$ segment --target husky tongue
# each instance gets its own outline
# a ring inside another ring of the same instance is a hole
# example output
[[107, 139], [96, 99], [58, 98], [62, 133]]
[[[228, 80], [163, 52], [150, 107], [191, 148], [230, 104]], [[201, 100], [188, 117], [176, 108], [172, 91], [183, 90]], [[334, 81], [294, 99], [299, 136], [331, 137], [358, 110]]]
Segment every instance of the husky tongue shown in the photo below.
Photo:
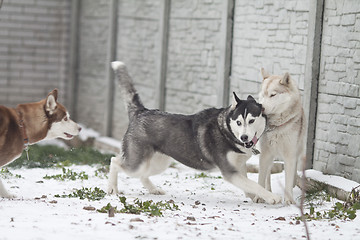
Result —
[[253, 146], [255, 146], [258, 140], [259, 139], [255, 136], [254, 136], [251, 142], [253, 143]]
[[246, 148], [250, 148], [255, 146], [258, 140], [258, 139], [255, 135], [251, 141], [246, 143], [245, 146]]

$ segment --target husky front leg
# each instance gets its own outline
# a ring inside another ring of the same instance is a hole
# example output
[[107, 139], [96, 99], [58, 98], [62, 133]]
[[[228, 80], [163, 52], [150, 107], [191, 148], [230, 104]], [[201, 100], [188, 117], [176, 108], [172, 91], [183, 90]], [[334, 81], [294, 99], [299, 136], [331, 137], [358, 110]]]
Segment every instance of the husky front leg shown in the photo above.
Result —
[[285, 190], [284, 194], [285, 200], [285, 204], [289, 205], [291, 204], [295, 204], [295, 202], [293, 198], [293, 190], [295, 183], [296, 176], [297, 172], [296, 173], [297, 167], [297, 157], [293, 154], [288, 154], [288, 156], [284, 156], [284, 160], [285, 178]]
[[[247, 174], [246, 161], [242, 162], [241, 162], [239, 170], [240, 175], [246, 178], [247, 179], [248, 179]], [[245, 193], [246, 197], [247, 197], [253, 200], [255, 196], [256, 195], [245, 191]]]
[[8, 193], [3, 184], [0, 178], [0, 197], [7, 198], [14, 198], [15, 196]]
[[223, 175], [225, 180], [229, 181], [229, 182], [243, 190], [245, 193], [250, 194], [257, 195], [263, 199], [269, 204], [276, 204], [281, 202], [282, 200], [283, 199], [279, 196], [268, 191], [264, 188], [255, 182], [249, 179], [241, 174], [237, 172], [227, 175]]
[[118, 173], [121, 169], [120, 165], [120, 161], [119, 156], [117, 156], [111, 158], [110, 169], [109, 173], [108, 192], [110, 194], [117, 194], [118, 192]]
[[[273, 164], [273, 160], [274, 156], [272, 155], [270, 151], [266, 151], [266, 146], [264, 145], [262, 152], [260, 156], [259, 166], [259, 170], [258, 181], [259, 185], [263, 187], [267, 190], [271, 192], [271, 169]], [[262, 202], [261, 198], [258, 194], [253, 200], [255, 201], [253, 202]]]
[[265, 152], [267, 153], [263, 153], [260, 155], [259, 164], [259, 168], [258, 183], [263, 187], [269, 191], [271, 191], [271, 170], [273, 165], [274, 157], [271, 153]]
[[[246, 162], [250, 157], [250, 155], [245, 155], [234, 152], [229, 152], [227, 155], [227, 159], [232, 166], [237, 170], [239, 174], [247, 179], [247, 171]], [[245, 191], [245, 195], [253, 200], [255, 196], [255, 195]]]

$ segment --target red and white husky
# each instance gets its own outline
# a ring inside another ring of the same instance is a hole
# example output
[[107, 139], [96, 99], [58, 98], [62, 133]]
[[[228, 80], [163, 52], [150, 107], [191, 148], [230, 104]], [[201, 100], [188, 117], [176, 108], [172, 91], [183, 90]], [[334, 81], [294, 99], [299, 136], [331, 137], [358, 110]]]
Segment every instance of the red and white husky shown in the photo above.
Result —
[[[24, 149], [30, 144], [30, 145], [45, 139], [59, 138], [70, 139], [74, 137], [72, 136], [78, 135], [81, 129], [79, 125], [70, 119], [69, 114], [64, 106], [57, 102], [58, 90], [56, 88], [48, 94], [47, 98], [38, 102], [30, 103], [20, 104], [15, 108], [9, 108], [0, 105], [0, 167], [1, 167], [13, 161], [19, 157]], [[0, 197], [5, 197], [10, 198], [14, 197], [5, 190], [0, 178]]]

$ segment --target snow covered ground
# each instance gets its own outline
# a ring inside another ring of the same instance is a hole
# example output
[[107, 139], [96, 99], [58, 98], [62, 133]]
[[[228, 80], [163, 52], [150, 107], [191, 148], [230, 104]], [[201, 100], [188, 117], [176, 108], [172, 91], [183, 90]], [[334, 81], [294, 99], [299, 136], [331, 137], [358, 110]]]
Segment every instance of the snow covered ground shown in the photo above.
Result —
[[[77, 198], [55, 198], [56, 194], [70, 194], [74, 188], [89, 187], [99, 187], [105, 191], [107, 187], [107, 180], [95, 176], [96, 167], [82, 166], [70, 166], [72, 170], [77, 172], [84, 171], [89, 175], [89, 180], [66, 181], [48, 180], [42, 178], [46, 175], [53, 175], [62, 173], [61, 169], [57, 168], [45, 169], [11, 169], [11, 173], [21, 175], [21, 178], [12, 178], [3, 180], [9, 191], [17, 195], [15, 199], [0, 199], [0, 239], [54, 239], [203, 239], [304, 239], [305, 234], [303, 223], [298, 224], [294, 218], [299, 215], [299, 209], [295, 206], [256, 204], [246, 197], [243, 192], [221, 179], [216, 178], [220, 174], [216, 173], [207, 174], [215, 178], [194, 178], [198, 172], [191, 169], [178, 165], [174, 168], [170, 168], [163, 174], [152, 178], [156, 184], [162, 187], [167, 193], [162, 196], [149, 195], [138, 180], [119, 174], [119, 186], [129, 202], [137, 197], [142, 200], [165, 201], [172, 199], [180, 207], [179, 211], [166, 210], [163, 217], [150, 217], [145, 215], [117, 214], [110, 218], [107, 214], [82, 209], [90, 205], [98, 209], [109, 203], [113, 206], [122, 207], [117, 196], [107, 196], [100, 201], [81, 200]], [[315, 221], [309, 222], [310, 231], [312, 239], [360, 239], [360, 216], [353, 221]], [[274, 193], [282, 194], [284, 179], [284, 173], [272, 175]], [[251, 179], [256, 180], [258, 174], [248, 174]], [[294, 191], [296, 196], [300, 196], [300, 190], [296, 187]], [[330, 208], [332, 204], [328, 203], [323, 208]]]
[[[300, 213], [298, 207], [294, 206], [259, 204], [254, 203], [239, 189], [219, 178], [220, 173], [205, 173], [210, 177], [200, 178], [195, 176], [200, 173], [177, 163], [174, 168], [170, 168], [160, 175], [152, 177], [153, 182], [166, 191], [166, 195], [161, 196], [151, 195], [144, 189], [138, 179], [130, 178], [121, 173], [119, 175], [119, 188], [130, 203], [137, 198], [143, 201], [152, 200], [156, 202], [173, 200], [179, 207], [178, 211], [165, 210], [163, 217], [152, 217], [145, 214], [137, 215], [116, 213], [114, 217], [110, 217], [106, 213], [83, 209], [90, 206], [99, 209], [108, 204], [122, 208], [118, 196], [110, 195], [99, 201], [80, 200], [79, 198], [58, 198], [54, 195], [70, 194], [75, 189], [98, 187], [106, 191], [107, 187], [107, 179], [95, 175], [97, 167], [71, 165], [69, 169], [78, 172], [85, 171], [89, 176], [89, 180], [63, 181], [42, 179], [47, 175], [62, 174], [61, 168], [33, 169], [9, 169], [13, 175], [21, 175], [21, 178], [12, 177], [2, 180], [8, 191], [16, 195], [15, 199], [0, 199], [0, 240], [29, 239], [59, 240], [71, 239], [184, 239], [305, 239], [305, 232], [303, 224], [295, 219]], [[352, 221], [329, 221], [325, 220], [308, 222], [311, 239], [360, 239], [360, 216]], [[284, 185], [284, 173], [272, 174], [272, 186], [275, 193], [283, 195]], [[297, 199], [302, 192], [296, 187], [293, 193]], [[344, 183], [346, 190], [357, 183], [351, 182]], [[248, 174], [250, 179], [257, 181], [257, 174]], [[330, 209], [333, 203], [327, 203], [320, 208]], [[338, 178], [325, 180], [339, 182]], [[258, 159], [254, 158], [250, 160], [253, 164]]]

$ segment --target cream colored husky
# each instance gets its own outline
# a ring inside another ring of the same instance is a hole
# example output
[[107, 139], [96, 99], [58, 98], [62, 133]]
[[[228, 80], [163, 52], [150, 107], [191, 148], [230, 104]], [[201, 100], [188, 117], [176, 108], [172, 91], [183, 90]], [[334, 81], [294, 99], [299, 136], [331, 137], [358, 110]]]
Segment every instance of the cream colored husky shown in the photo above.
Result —
[[[274, 158], [283, 160], [285, 165], [285, 191], [284, 195], [286, 204], [294, 204], [293, 193], [293, 188], [296, 182], [297, 166], [304, 154], [305, 142], [305, 135], [306, 125], [304, 113], [302, 106], [300, 92], [295, 82], [291, 78], [287, 72], [282, 76], [274, 75], [270, 75], [261, 69], [263, 80], [261, 91], [259, 95], [259, 101], [264, 108], [264, 112], [267, 116], [268, 120], [267, 126], [267, 130], [260, 139], [261, 147], [259, 179], [259, 184], [271, 192], [271, 185], [270, 176]], [[260, 197], [256, 197], [254, 201], [262, 201]]]

